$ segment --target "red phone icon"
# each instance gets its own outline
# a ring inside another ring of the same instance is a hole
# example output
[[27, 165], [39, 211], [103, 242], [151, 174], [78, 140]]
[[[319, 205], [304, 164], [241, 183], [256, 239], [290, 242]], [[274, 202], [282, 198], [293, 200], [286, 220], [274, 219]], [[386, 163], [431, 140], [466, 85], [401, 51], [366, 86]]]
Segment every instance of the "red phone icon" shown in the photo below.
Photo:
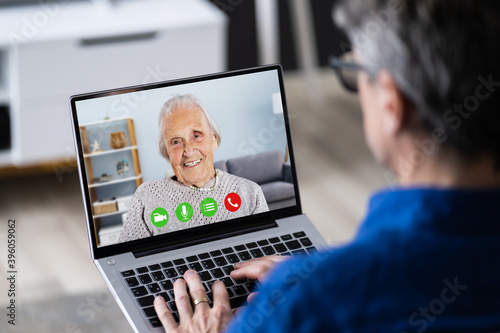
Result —
[[240, 208], [241, 204], [241, 200], [240, 196], [236, 193], [235, 194], [234, 192], [227, 195], [224, 202], [226, 209], [231, 212], [235, 212], [236, 211]]

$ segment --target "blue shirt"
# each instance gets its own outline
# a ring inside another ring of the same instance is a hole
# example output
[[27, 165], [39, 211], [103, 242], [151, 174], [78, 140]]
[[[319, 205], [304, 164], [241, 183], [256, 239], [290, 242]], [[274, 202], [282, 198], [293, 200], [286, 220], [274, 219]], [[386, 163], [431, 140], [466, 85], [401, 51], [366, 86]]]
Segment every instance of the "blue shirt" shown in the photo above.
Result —
[[320, 252], [313, 256], [294, 258], [278, 266], [262, 286], [259, 295], [229, 326], [228, 332], [429, 332], [489, 332], [500, 329], [500, 189], [473, 190], [457, 189], [452, 190], [417, 188], [378, 192], [371, 198], [367, 215], [355, 239], [349, 245]]

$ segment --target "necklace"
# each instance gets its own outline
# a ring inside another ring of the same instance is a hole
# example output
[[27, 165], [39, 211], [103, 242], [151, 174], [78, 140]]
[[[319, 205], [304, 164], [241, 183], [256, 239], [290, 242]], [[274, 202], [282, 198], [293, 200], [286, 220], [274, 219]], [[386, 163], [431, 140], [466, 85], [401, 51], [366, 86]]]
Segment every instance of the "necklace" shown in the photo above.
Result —
[[215, 170], [216, 175], [215, 176], [215, 183], [212, 187], [208, 188], [200, 188], [194, 185], [190, 186], [191, 189], [199, 191], [214, 191], [218, 183], [219, 178], [219, 174], [217, 170]]

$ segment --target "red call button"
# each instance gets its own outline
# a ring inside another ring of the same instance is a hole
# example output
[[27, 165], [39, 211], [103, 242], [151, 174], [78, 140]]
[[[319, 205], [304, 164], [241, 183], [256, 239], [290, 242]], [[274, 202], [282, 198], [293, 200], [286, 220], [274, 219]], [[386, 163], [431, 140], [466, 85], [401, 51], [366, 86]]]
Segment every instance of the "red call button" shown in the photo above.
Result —
[[240, 208], [241, 204], [241, 200], [240, 196], [236, 193], [235, 194], [234, 192], [227, 195], [224, 201], [225, 206], [228, 211], [233, 212], [237, 211]]

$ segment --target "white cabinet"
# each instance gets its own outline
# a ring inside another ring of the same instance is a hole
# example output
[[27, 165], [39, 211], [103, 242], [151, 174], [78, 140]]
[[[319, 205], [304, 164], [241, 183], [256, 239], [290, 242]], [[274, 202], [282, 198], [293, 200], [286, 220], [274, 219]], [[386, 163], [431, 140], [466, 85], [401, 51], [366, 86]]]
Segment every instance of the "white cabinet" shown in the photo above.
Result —
[[[74, 154], [67, 98], [75, 94], [222, 71], [226, 68], [226, 18], [221, 11], [206, 0], [142, 0], [116, 2], [115, 6], [104, 12], [90, 2], [56, 3], [50, 12], [38, 5], [4, 8], [0, 13], [0, 108], [7, 109], [10, 117], [11, 142], [8, 148], [0, 148], [0, 167], [13, 165], [20, 166], [66, 160]], [[41, 21], [44, 12], [47, 20]]]

